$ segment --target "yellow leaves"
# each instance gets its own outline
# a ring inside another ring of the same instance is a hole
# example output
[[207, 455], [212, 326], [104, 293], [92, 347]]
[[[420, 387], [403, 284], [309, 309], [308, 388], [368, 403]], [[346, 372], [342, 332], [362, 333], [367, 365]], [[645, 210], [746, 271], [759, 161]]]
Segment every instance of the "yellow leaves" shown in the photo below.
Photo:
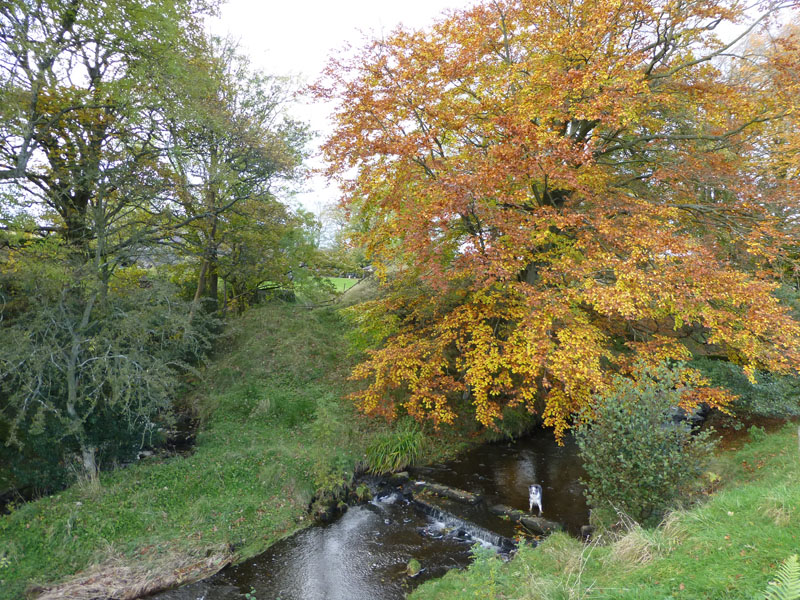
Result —
[[109, 283], [109, 287], [112, 293], [120, 295], [126, 294], [142, 285], [146, 284], [147, 270], [139, 267], [129, 267], [116, 270]]
[[749, 363], [743, 367], [743, 371], [750, 383], [754, 385], [758, 383], [755, 376], [756, 368], [755, 364]]
[[[628, 342], [626, 345], [636, 352], [635, 357], [631, 357], [628, 368], [632, 368], [634, 363], [640, 363], [650, 367], [655, 367], [669, 361], [682, 361], [691, 360], [692, 354], [684, 344], [678, 339], [656, 334], [649, 341], [643, 342]], [[702, 384], [707, 385], [707, 382]]]

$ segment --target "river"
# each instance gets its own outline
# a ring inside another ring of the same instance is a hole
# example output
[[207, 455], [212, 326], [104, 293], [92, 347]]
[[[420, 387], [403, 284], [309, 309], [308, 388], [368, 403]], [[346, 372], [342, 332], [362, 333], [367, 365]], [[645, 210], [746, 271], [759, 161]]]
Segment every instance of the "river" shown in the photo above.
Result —
[[[485, 502], [475, 506], [449, 506], [447, 513], [432, 516], [419, 509], [411, 497], [391, 488], [384, 488], [368, 503], [353, 507], [331, 524], [310, 527], [277, 543], [261, 555], [226, 569], [206, 580], [153, 596], [159, 600], [213, 600], [246, 598], [248, 593], [258, 600], [389, 600], [403, 598], [412, 588], [425, 580], [441, 576], [450, 569], [466, 567], [472, 559], [471, 547], [478, 543], [506, 554], [505, 541], [520, 533], [519, 526], [491, 514], [485, 507], [497, 503], [528, 511], [528, 485], [537, 483], [543, 486], [543, 517], [557, 522], [575, 536], [588, 520], [588, 510], [579, 480], [583, 473], [575, 445], [570, 442], [561, 447], [555, 443], [551, 432], [540, 431], [531, 436], [509, 443], [486, 444], [472, 449], [452, 461], [410, 470], [411, 480], [425, 480], [482, 495]], [[423, 571], [413, 578], [407, 574], [407, 565], [412, 558], [418, 561]]]

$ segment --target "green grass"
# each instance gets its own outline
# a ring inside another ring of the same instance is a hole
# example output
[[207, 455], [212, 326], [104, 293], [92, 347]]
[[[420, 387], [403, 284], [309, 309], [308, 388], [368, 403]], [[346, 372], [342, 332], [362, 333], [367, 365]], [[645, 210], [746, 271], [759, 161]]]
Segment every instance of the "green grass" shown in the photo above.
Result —
[[421, 586], [410, 597], [417, 600], [472, 598], [491, 599], [563, 599], [648, 600], [668, 598], [738, 600], [761, 598], [782, 562], [800, 549], [800, 459], [796, 425], [790, 424], [777, 433], [757, 437], [738, 451], [720, 453], [711, 469], [721, 479], [722, 488], [691, 509], [673, 512], [658, 529], [647, 530], [637, 527], [587, 546], [563, 533], [551, 536], [537, 548], [523, 547], [511, 562], [504, 563], [489, 553], [480, 553], [475, 563], [466, 571], [450, 573], [443, 578]]
[[355, 285], [361, 280], [357, 279], [349, 278], [333, 277], [328, 277], [327, 280], [335, 287], [336, 291], [342, 293], [348, 290]]
[[410, 464], [414, 464], [423, 453], [426, 440], [424, 433], [414, 423], [405, 427], [401, 426], [395, 430], [378, 436], [373, 441], [366, 449], [366, 458], [370, 471], [374, 473], [395, 472], [404, 469]]
[[334, 311], [314, 311], [273, 303], [254, 309], [232, 324], [226, 337], [218, 345], [218, 355], [191, 399], [204, 419], [194, 454], [184, 458], [154, 459], [101, 475], [99, 484], [82, 483], [59, 494], [26, 504], [0, 520], [0, 599], [22, 598], [27, 585], [55, 582], [111, 557], [140, 562], [142, 557], [184, 552], [198, 555], [233, 546], [239, 559], [253, 555], [307, 523], [306, 509], [316, 490], [348, 479], [371, 437], [349, 403], [342, 399], [350, 366], [343, 337], [346, 326]]

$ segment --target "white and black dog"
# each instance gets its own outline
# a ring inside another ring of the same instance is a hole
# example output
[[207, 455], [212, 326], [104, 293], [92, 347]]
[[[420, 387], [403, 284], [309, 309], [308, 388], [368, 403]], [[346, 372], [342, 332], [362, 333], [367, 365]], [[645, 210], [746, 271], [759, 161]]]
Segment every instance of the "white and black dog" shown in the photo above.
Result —
[[539, 511], [539, 515], [543, 514], [542, 513], [542, 488], [539, 484], [534, 484], [529, 486], [529, 512], [532, 512], [533, 506], [536, 505]]

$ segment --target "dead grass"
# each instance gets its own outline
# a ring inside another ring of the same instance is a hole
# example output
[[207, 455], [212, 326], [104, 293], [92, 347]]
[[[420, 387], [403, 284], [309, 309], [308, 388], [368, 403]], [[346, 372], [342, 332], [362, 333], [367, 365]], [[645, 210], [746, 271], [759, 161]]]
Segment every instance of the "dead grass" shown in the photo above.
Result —
[[625, 531], [609, 544], [609, 552], [605, 559], [608, 563], [616, 568], [632, 568], [650, 563], [672, 552], [679, 542], [686, 535], [686, 528], [683, 522], [681, 512], [677, 511], [668, 514], [657, 529], [645, 529], [637, 523], [623, 515], [621, 521], [625, 526]]
[[132, 560], [118, 555], [60, 584], [47, 588], [29, 588], [29, 594], [40, 600], [95, 600], [99, 598], [111, 600], [133, 600], [155, 593], [203, 579], [216, 573], [233, 561], [234, 555], [225, 548], [208, 556], [200, 557], [196, 555], [171, 553], [155, 557]]
[[794, 508], [787, 498], [785, 487], [783, 490], [776, 490], [766, 497], [760, 508], [765, 516], [773, 521], [774, 525], [780, 527], [785, 527], [789, 525], [792, 519], [794, 512]]
[[358, 283], [346, 290], [339, 300], [339, 305], [344, 307], [351, 306], [379, 297], [380, 291], [378, 281], [376, 277], [369, 277], [358, 281]]

